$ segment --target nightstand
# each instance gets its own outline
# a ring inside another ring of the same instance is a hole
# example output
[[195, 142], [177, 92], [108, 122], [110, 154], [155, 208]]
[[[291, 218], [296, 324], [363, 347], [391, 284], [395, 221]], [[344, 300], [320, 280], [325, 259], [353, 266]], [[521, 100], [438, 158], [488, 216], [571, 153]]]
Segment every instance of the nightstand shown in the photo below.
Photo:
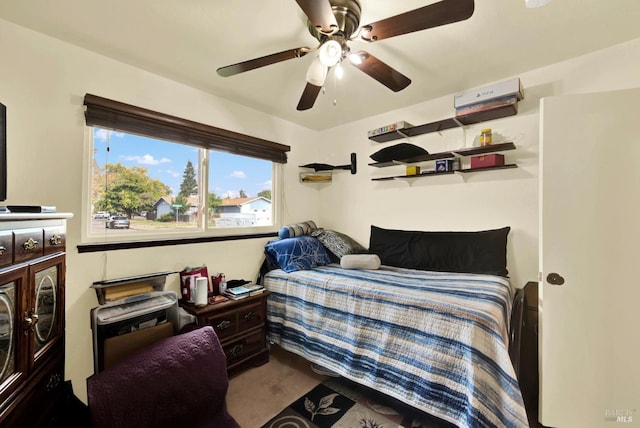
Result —
[[213, 327], [220, 341], [227, 359], [227, 371], [230, 376], [248, 367], [261, 365], [269, 361], [269, 352], [266, 341], [266, 301], [270, 292], [266, 291], [261, 294], [238, 300], [232, 300], [202, 307], [197, 307], [192, 304], [180, 302], [180, 306], [189, 313], [195, 316], [198, 326], [209, 325]]

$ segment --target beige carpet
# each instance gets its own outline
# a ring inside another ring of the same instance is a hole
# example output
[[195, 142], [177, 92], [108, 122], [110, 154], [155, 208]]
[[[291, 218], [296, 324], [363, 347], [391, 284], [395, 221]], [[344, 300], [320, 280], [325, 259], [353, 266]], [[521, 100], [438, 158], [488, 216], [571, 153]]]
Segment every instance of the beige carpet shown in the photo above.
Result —
[[273, 344], [270, 353], [270, 360], [267, 364], [247, 370], [231, 378], [227, 398], [227, 404], [230, 414], [235, 418], [242, 428], [259, 428], [291, 403], [327, 378], [317, 374], [312, 371], [308, 362], [294, 354], [288, 352]]

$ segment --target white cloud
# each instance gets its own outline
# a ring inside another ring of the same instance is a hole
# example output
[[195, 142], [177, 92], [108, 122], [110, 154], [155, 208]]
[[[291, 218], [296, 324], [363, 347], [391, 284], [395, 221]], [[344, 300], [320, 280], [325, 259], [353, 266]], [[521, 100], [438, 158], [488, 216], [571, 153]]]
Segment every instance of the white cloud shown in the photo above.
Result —
[[168, 170], [163, 171], [167, 174], [175, 178], [178, 178], [180, 175], [180, 173], [171, 169], [166, 169]]
[[265, 189], [272, 189], [272, 180], [267, 180], [261, 184], [264, 188]]
[[233, 171], [230, 175], [230, 177], [234, 178], [238, 178], [242, 179], [246, 178], [246, 174], [242, 171]]
[[239, 191], [237, 190], [228, 190], [223, 194], [223, 198], [239, 198]]
[[142, 156], [122, 156], [121, 158], [126, 161], [132, 161], [144, 165], [157, 165], [163, 163], [169, 163], [172, 161], [168, 158], [156, 159], [153, 155], [146, 154]]
[[108, 136], [110, 137], [123, 138], [125, 134], [124, 133], [110, 130], [102, 129], [96, 129], [94, 132], [94, 141], [97, 140], [97, 141], [106, 142]]

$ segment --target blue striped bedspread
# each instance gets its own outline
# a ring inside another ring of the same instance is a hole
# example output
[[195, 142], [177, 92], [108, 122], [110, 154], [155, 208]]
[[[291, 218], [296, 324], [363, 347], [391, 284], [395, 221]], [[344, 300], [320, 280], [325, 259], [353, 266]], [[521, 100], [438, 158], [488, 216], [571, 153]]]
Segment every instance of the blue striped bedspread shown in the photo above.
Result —
[[281, 270], [270, 271], [265, 277], [264, 286], [272, 292], [267, 303], [268, 339], [286, 349], [352, 380], [384, 393], [460, 427], [528, 427], [522, 397], [508, 352], [509, 317], [514, 292], [507, 278], [484, 275], [431, 272], [383, 266], [378, 270], [345, 270], [333, 264], [308, 270], [286, 273]]

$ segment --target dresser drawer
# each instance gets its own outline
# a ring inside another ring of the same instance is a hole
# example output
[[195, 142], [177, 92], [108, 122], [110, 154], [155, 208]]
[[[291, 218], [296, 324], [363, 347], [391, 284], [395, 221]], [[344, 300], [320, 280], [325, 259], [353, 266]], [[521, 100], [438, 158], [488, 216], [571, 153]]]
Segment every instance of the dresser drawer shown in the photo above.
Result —
[[25, 229], [14, 231], [14, 241], [15, 245], [14, 250], [14, 262], [18, 263], [33, 259], [44, 255], [43, 234], [43, 229], [39, 228], [33, 228], [31, 229]]
[[211, 316], [207, 316], [205, 322], [199, 324], [204, 325], [211, 325], [214, 329], [218, 337], [221, 341], [225, 338], [229, 337], [238, 332], [237, 311], [230, 311], [224, 313]]
[[44, 227], [44, 254], [46, 255], [58, 252], [62, 252], [65, 251], [66, 242], [66, 238], [65, 229], [62, 227]]
[[263, 308], [265, 308], [261, 302], [256, 302], [258, 303], [252, 305], [248, 305], [240, 310], [238, 312], [238, 323], [239, 331], [245, 331], [254, 327], [261, 326], [264, 322], [265, 316]]
[[266, 345], [264, 328], [261, 328], [252, 333], [223, 345], [223, 350], [226, 356], [228, 366], [247, 357], [251, 356], [264, 349]]
[[4, 267], [9, 265], [13, 263], [13, 255], [14, 251], [13, 240], [13, 233], [10, 231], [2, 231], [0, 234], [0, 267]]

